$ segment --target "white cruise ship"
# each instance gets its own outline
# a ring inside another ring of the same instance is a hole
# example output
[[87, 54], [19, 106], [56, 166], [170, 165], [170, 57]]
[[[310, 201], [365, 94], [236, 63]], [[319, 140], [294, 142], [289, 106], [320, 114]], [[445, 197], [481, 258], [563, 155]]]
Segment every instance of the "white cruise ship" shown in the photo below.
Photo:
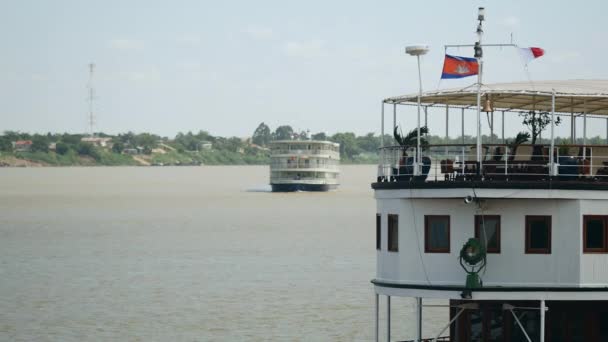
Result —
[[327, 141], [299, 140], [280, 140], [271, 143], [270, 183], [274, 192], [300, 191], [326, 191], [337, 188], [338, 184], [340, 156], [339, 144]]

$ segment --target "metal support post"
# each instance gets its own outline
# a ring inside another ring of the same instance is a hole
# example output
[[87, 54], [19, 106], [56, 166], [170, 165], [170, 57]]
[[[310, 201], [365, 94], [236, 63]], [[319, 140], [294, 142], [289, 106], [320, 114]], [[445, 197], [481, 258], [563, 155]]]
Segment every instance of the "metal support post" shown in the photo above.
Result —
[[543, 299], [541, 299], [540, 304], [540, 342], [545, 342], [545, 300]]
[[[449, 105], [446, 104], [446, 123], [445, 134], [446, 142], [444, 143], [448, 144], [449, 142]], [[448, 148], [446, 145], [445, 149], [445, 153], [446, 157], [444, 158], [448, 159]]]
[[501, 138], [502, 136], [502, 144], [505, 144], [505, 131], [504, 127], [505, 123], [505, 111], [502, 111], [502, 126], [501, 124], [502, 133]]
[[417, 342], [421, 342], [422, 340], [422, 298], [417, 296], [416, 301], [416, 309], [417, 329], [417, 335], [416, 333], [417, 338], [416, 340]]
[[384, 137], [385, 133], [384, 126], [384, 101], [382, 101], [381, 112], [381, 138], [380, 136], [381, 143], [381, 147], [384, 147]]
[[390, 342], [391, 338], [391, 297], [387, 295], [387, 342]]
[[554, 138], [555, 116], [555, 96], [556, 98], [555, 90], [553, 90], [552, 95], [552, 102], [551, 123], [551, 134], [550, 157], [549, 155], [550, 163], [550, 175], [554, 176], [557, 175], [557, 171], [555, 167], [554, 153], [555, 145]]
[[[465, 110], [463, 107], [461, 110], [461, 140], [463, 145], [465, 144], [465, 129], [464, 116]], [[462, 162], [461, 160], [462, 173], [464, 176], [465, 168], [465, 147], [466, 146], [462, 146]]]
[[573, 105], [574, 100], [575, 99], [571, 98], [571, 144], [576, 144], [576, 129], [574, 111], [574, 103]]
[[414, 165], [414, 175], [419, 175], [419, 166], [421, 163], [421, 146], [420, 127], [421, 119], [420, 117], [422, 90], [421, 72], [420, 67], [420, 57], [421, 56], [417, 55], [418, 68], [419, 78], [419, 88], [417, 112], [417, 140], [416, 157], [416, 161]]
[[375, 293], [375, 341], [378, 342], [379, 342], [379, 294]]
[[490, 122], [491, 133], [490, 138], [490, 143], [494, 143], [494, 112], [492, 109], [492, 112], [490, 114], [491, 119]]
[[583, 154], [583, 158], [586, 159], [586, 155], [587, 135], [587, 115], [586, 111], [583, 115]]

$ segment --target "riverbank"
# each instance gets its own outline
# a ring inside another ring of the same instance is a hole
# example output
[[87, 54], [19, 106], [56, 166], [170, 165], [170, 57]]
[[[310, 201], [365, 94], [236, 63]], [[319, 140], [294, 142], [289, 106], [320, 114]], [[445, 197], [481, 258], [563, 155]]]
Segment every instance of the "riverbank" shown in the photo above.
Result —
[[[137, 154], [133, 155], [116, 153], [102, 150], [93, 157], [72, 152], [64, 154], [52, 152], [0, 152], [0, 167], [59, 167], [82, 166], [186, 166], [209, 165], [268, 165], [270, 161], [270, 156], [252, 155], [222, 151], [181, 152], [175, 151], [166, 151], [147, 154]], [[351, 159], [342, 159], [342, 164], [347, 165], [377, 164], [377, 155], [366, 154], [357, 156]]]

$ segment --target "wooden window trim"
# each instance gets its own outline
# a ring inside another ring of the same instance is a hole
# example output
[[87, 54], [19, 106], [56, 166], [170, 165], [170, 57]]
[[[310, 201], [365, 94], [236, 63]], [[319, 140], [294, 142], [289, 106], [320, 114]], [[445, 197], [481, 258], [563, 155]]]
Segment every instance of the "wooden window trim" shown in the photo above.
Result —
[[[399, 219], [397, 214], [388, 214], [387, 217], [387, 251], [390, 252], [399, 252]], [[396, 218], [397, 226], [396, 224], [397, 238], [397, 248], [395, 249], [391, 249], [391, 240], [392, 242], [391, 235], [391, 225], [390, 225], [392, 217]]]
[[[498, 223], [496, 229], [497, 227], [497, 248], [487, 248], [486, 253], [499, 254], [501, 251], [501, 215], [483, 215], [484, 219], [496, 219]], [[481, 222], [482, 215], [475, 215], [475, 237], [481, 241], [482, 238], [481, 233]]]
[[[552, 216], [548, 215], [527, 215], [525, 218], [525, 254], [551, 254], [552, 244]], [[530, 242], [531, 228], [530, 224], [532, 220], [540, 219], [538, 218], [548, 220], [548, 248], [530, 248]]]
[[[583, 215], [583, 253], [588, 254], [604, 254], [608, 253], [608, 216], [602, 215]], [[600, 219], [603, 221], [604, 229], [604, 248], [586, 248], [587, 234], [587, 223], [589, 219]]]
[[[450, 253], [451, 247], [451, 221], [449, 215], [425, 215], [424, 237], [425, 241], [425, 253]], [[429, 245], [429, 232], [430, 228], [429, 223], [429, 219], [439, 219], [441, 218], [447, 218], [447, 234], [448, 244], [447, 248], [431, 248]]]
[[381, 222], [382, 222], [381, 218], [381, 214], [376, 214], [376, 250], [381, 250], [381, 244], [382, 246], [381, 240], [382, 242], [381, 236], [382, 238], [381, 229]]

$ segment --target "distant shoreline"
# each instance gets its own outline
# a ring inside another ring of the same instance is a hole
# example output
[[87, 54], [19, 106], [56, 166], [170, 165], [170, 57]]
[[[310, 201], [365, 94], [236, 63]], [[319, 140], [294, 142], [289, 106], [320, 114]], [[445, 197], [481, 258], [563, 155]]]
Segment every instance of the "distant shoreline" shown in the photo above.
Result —
[[[121, 166], [146, 167], [159, 167], [198, 166], [252, 166], [256, 165], [263, 166], [268, 166], [270, 162], [258, 161], [249, 163], [245, 162], [219, 163], [212, 163], [208, 164], [196, 162], [183, 162], [177, 159], [169, 160], [165, 163], [159, 162], [153, 162], [153, 156], [122, 156], [120, 163], [113, 159], [111, 163], [104, 163], [103, 160], [96, 160], [87, 156], [78, 156], [67, 162], [58, 158], [53, 152], [47, 153], [26, 154], [12, 153], [0, 153], [0, 168], [34, 168], [47, 167], [51, 168], [72, 167], [88, 167]], [[374, 161], [365, 160], [360, 162], [354, 161], [342, 161], [340, 165], [376, 165]]]

